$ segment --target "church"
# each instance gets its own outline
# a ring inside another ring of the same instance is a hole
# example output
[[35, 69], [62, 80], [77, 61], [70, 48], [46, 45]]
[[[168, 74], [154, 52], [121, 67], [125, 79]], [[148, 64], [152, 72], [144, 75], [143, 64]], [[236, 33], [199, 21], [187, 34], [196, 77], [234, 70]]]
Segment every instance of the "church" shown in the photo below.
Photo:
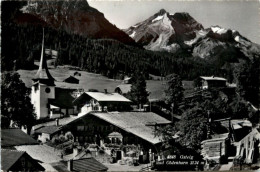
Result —
[[58, 88], [55, 84], [55, 80], [50, 73], [48, 69], [46, 59], [44, 45], [44, 32], [43, 35], [41, 55], [39, 66], [39, 68], [35, 76], [32, 80], [33, 83], [31, 91], [31, 102], [34, 106], [36, 115], [37, 115], [36, 119], [51, 118], [58, 118], [71, 115], [75, 115], [78, 113], [77, 110], [76, 106], [73, 105], [72, 102], [74, 100], [73, 93], [76, 90], [70, 89]]

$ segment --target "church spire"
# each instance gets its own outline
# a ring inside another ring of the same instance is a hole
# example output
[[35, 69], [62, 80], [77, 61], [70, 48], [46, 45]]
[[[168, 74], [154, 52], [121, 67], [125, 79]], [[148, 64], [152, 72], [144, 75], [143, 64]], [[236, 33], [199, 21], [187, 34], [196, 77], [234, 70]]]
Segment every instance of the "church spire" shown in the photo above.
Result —
[[55, 80], [51, 75], [48, 69], [45, 55], [44, 42], [44, 28], [43, 30], [43, 35], [42, 44], [41, 57], [39, 65], [39, 68], [33, 80], [36, 81], [44, 81], [50, 84], [54, 84], [54, 80]]

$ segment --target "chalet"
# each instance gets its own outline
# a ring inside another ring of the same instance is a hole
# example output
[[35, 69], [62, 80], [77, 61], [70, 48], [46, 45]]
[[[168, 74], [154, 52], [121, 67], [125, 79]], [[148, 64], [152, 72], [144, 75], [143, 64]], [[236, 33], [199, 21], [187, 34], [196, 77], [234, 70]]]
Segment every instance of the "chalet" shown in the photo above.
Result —
[[45, 171], [45, 168], [41, 166], [38, 162], [25, 152], [23, 151], [13, 150], [5, 149], [1, 149], [1, 170], [4, 171], [8, 172], [11, 171]]
[[252, 128], [252, 123], [247, 120], [231, 120], [229, 121], [225, 120], [220, 122], [221, 124], [223, 133], [219, 133], [217, 134], [211, 135], [211, 138], [206, 140], [202, 141], [202, 154], [205, 160], [210, 161], [208, 160], [212, 160], [218, 163], [222, 163], [220, 158], [226, 157], [226, 161], [229, 157], [232, 160], [238, 159], [242, 159], [246, 163], [252, 163], [256, 160], [256, 156], [259, 154], [253, 152], [258, 151], [258, 147], [260, 136], [259, 132], [255, 129]]
[[62, 132], [62, 127], [75, 120], [80, 117], [78, 116], [67, 116], [69, 117], [60, 118], [43, 123], [38, 124], [32, 127], [32, 129], [31, 133], [34, 137], [35, 138], [43, 143], [47, 142], [48, 141], [52, 140], [53, 137], [56, 137], [60, 135], [61, 134], [66, 134]]
[[[172, 122], [152, 112], [113, 112], [91, 111], [84, 115], [75, 117], [68, 117], [59, 119], [58, 126], [56, 126], [58, 121], [52, 121], [42, 124], [35, 130], [35, 134], [42, 134], [37, 138], [43, 139], [43, 133], [47, 134], [51, 137], [58, 137], [63, 133], [71, 132], [74, 138], [74, 142], [80, 145], [89, 145], [93, 144], [104, 150], [109, 157], [102, 157], [100, 162], [110, 162], [111, 158], [109, 154], [117, 160], [127, 158], [130, 151], [135, 152], [136, 159], [141, 157], [141, 162], [147, 162], [149, 158], [149, 152], [159, 153], [162, 142], [162, 138], [158, 136], [155, 136], [154, 132], [158, 127], [162, 127], [170, 124]], [[77, 146], [71, 155], [65, 155], [66, 159], [73, 159], [94, 157], [93, 154], [89, 148], [85, 149], [79, 149]], [[100, 153], [96, 150], [94, 155]]]
[[222, 87], [226, 87], [227, 85], [227, 80], [224, 78], [212, 76], [210, 77], [202, 76], [200, 77], [202, 81], [202, 89], [217, 88]]
[[71, 94], [74, 90], [69, 91], [61, 88], [56, 88], [55, 84], [55, 80], [50, 73], [48, 69], [45, 55], [44, 50], [44, 35], [43, 33], [42, 49], [40, 62], [38, 71], [33, 79], [32, 78], [33, 82], [31, 94], [31, 102], [34, 106], [37, 117], [37, 119], [48, 118], [58, 118], [62, 116], [77, 114], [76, 108], [77, 107], [72, 105], [72, 100], [73, 98]]
[[78, 115], [80, 116], [92, 111], [125, 111], [130, 110], [130, 107], [131, 101], [123, 96], [117, 93], [108, 93], [106, 90], [105, 93], [99, 92], [85, 92], [73, 101], [74, 105], [77, 105], [79, 113]]
[[[15, 149], [19, 151], [23, 151], [27, 153], [30, 156], [35, 159], [37, 159], [37, 161], [41, 163], [41, 164], [45, 169], [47, 171], [65, 171], [60, 169], [58, 170], [54, 170], [56, 169], [52, 166], [56, 166], [58, 163], [59, 165], [61, 160], [62, 162], [62, 159], [60, 155], [60, 151], [52, 147], [45, 144], [42, 144], [38, 145], [27, 145], [15, 146]], [[62, 169], [67, 169], [66, 167]]]
[[77, 71], [75, 72], [74, 72], [73, 76], [81, 76], [81, 73]]
[[42, 127], [41, 127], [35, 130], [34, 133], [34, 134], [38, 136], [38, 139], [37, 140], [41, 141], [43, 143], [47, 142], [45, 141], [50, 141], [53, 137], [61, 133], [60, 130], [61, 132], [61, 127], [59, 126], [44, 126]]
[[79, 79], [78, 79], [73, 76], [70, 76], [64, 80], [63, 81], [63, 82], [75, 84], [79, 84]]
[[154, 151], [158, 151], [158, 148], [161, 143], [161, 138], [155, 136], [154, 131], [159, 127], [167, 125], [172, 123], [170, 121], [154, 113], [150, 112], [89, 112], [89, 113], [69, 123], [63, 127], [63, 132], [70, 131], [79, 143], [94, 143], [104, 147], [109, 147], [115, 145], [138, 145], [147, 152], [150, 148]]
[[130, 77], [125, 77], [123, 81], [123, 84], [131, 84], [132, 82], [132, 78]]

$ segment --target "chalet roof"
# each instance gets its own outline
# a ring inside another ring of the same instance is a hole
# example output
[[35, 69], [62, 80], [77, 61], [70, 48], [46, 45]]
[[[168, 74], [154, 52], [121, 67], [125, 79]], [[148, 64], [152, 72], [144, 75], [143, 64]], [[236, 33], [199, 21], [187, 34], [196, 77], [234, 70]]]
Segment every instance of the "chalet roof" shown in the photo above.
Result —
[[123, 112], [111, 113], [113, 112], [107, 113], [100, 113], [96, 112], [94, 113], [89, 113], [122, 129], [135, 135], [153, 144], [156, 144], [161, 142], [160, 137], [155, 137], [154, 134], [154, 126], [148, 125], [153, 123], [160, 124], [169, 124], [172, 122], [154, 113], [150, 112]]
[[[252, 123], [250, 121], [241, 119], [234, 119], [230, 121], [232, 122], [231, 123], [232, 127], [234, 130], [243, 128], [244, 127], [252, 127]], [[229, 128], [229, 121], [227, 120], [223, 121], [221, 121], [221, 125], [227, 128]]]
[[[236, 142], [241, 140], [243, 138], [251, 131], [252, 127], [252, 123], [250, 121], [241, 119], [234, 119], [232, 120], [231, 121], [231, 129], [233, 136], [233, 137]], [[221, 125], [228, 130], [229, 130], [229, 121], [227, 120], [225, 120], [220, 122]]]
[[[59, 125], [62, 126], [67, 124], [73, 121], [78, 118], [80, 117], [77, 116], [69, 116], [71, 117], [60, 118], [59, 121]], [[34, 131], [35, 130], [43, 126], [55, 126], [56, 124], [56, 120], [54, 119], [51, 121], [43, 123], [33, 126]]]
[[28, 135], [19, 129], [15, 128], [10, 128], [12, 129], [2, 129], [1, 134], [1, 145], [2, 147], [6, 147], [22, 145], [32, 145], [39, 144], [38, 142]]
[[215, 135], [210, 139], [204, 140], [201, 142], [202, 144], [213, 143], [217, 143], [221, 142], [229, 137], [228, 136], [229, 133], [225, 133], [223, 134]]
[[71, 82], [75, 81], [76, 82], [80, 82], [78, 81], [80, 80], [75, 77], [70, 75], [70, 76], [63, 80], [63, 82]]
[[[1, 170], [5, 171], [9, 171], [14, 164], [23, 156], [25, 155], [33, 161], [35, 161], [34, 159], [29, 156], [28, 155], [25, 151], [12, 150], [6, 149], [1, 149]], [[44, 171], [45, 170], [41, 165], [37, 163], [38, 170]]]
[[209, 77], [205, 76], [200, 76], [201, 79], [202, 77], [202, 79], [207, 81], [212, 80], [225, 81], [227, 80], [224, 78], [212, 76]]
[[84, 96], [84, 94], [89, 96], [100, 102], [105, 102], [109, 101], [114, 102], [131, 102], [130, 100], [121, 95], [117, 93], [110, 93], [94, 92], [86, 92], [84, 93], [75, 100], [82, 98], [80, 97]]
[[132, 78], [131, 77], [128, 77], [124, 78], [124, 81], [128, 81]]
[[119, 88], [122, 92], [123, 94], [127, 93], [131, 91], [131, 85], [133, 84], [123, 84], [119, 85], [115, 88]]
[[53, 166], [51, 167], [55, 169], [47, 170], [46, 168], [46, 171], [52, 171], [65, 172], [69, 172], [69, 170], [68, 170], [66, 165], [65, 162], [61, 161], [60, 162], [56, 162], [48, 164], [49, 165]]
[[1, 170], [6, 171], [8, 171], [20, 158], [25, 152], [23, 151], [12, 150], [6, 149], [1, 149]]
[[58, 162], [62, 160], [58, 155], [59, 154], [58, 150], [54, 148], [44, 144], [42, 145], [31, 145], [15, 146], [16, 149], [20, 151], [24, 151], [33, 158], [40, 161], [44, 163], [49, 163]]
[[107, 171], [108, 169], [107, 167], [95, 159], [96, 158], [91, 157], [89, 158], [80, 159], [76, 160], [72, 160], [73, 166], [72, 164], [73, 171]]
[[35, 133], [40, 133], [53, 134], [61, 130], [61, 126], [45, 126], [43, 127], [42, 127], [38, 129], [35, 130]]

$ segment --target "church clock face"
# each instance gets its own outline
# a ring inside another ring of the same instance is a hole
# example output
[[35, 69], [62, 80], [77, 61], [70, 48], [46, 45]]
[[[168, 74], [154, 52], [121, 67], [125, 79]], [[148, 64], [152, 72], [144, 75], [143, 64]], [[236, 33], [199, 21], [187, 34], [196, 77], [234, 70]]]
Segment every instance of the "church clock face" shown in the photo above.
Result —
[[51, 91], [51, 89], [47, 87], [45, 90], [46, 93], [50, 93]]

